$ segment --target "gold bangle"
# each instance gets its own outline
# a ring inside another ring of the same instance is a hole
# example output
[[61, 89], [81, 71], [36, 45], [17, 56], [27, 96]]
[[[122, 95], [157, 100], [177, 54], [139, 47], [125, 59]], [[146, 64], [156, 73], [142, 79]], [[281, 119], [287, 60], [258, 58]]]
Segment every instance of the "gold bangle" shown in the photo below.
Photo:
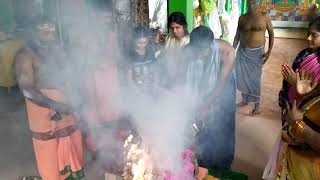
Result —
[[295, 125], [293, 127], [293, 136], [296, 137], [296, 138], [301, 136], [303, 132], [304, 128], [305, 125], [303, 121], [296, 121]]
[[289, 131], [292, 137], [293, 136], [295, 138], [301, 137], [304, 131], [306, 124], [301, 120], [297, 121], [295, 121], [294, 125], [292, 125], [289, 129]]

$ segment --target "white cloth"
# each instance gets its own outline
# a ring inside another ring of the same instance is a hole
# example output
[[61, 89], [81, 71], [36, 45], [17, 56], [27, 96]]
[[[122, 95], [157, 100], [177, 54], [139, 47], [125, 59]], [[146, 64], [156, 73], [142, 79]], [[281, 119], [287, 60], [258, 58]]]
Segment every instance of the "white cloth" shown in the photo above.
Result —
[[209, 61], [205, 68], [205, 64], [204, 60], [198, 59], [193, 61], [188, 65], [187, 74], [187, 84], [187, 88], [191, 92], [196, 93], [198, 97], [202, 98], [206, 98], [212, 91], [216, 86], [220, 73], [221, 62], [220, 57], [220, 50], [216, 47], [214, 43], [211, 47], [213, 51], [212, 55], [209, 57], [211, 58], [207, 60]]
[[193, 9], [194, 9], [198, 8], [200, 4], [199, 1], [200, 0], [193, 0]]
[[218, 0], [217, 6], [218, 8], [219, 15], [222, 15], [225, 11], [225, 6], [226, 0]]
[[190, 39], [189, 35], [184, 36], [180, 41], [176, 39], [173, 35], [169, 35], [166, 40], [165, 44], [165, 48], [181, 48], [187, 45], [188, 43], [189, 45]]
[[165, 0], [157, 0], [153, 1], [149, 1], [149, 8], [150, 26], [153, 28], [160, 28], [161, 32], [167, 32], [167, 1]]
[[232, 0], [232, 7], [229, 18], [228, 25], [228, 29], [229, 33], [228, 38], [229, 42], [232, 44], [234, 37], [236, 33], [238, 23], [239, 15], [239, 5], [238, 0]]
[[222, 30], [220, 21], [218, 11], [218, 9], [213, 10], [211, 13], [210, 12], [208, 24], [210, 28], [213, 32], [214, 33], [214, 37], [217, 39], [221, 37], [222, 35]]
[[115, 10], [119, 12], [120, 13], [122, 13], [127, 14], [125, 13], [130, 13], [130, 1], [126, 0], [116, 0], [115, 3], [115, 7], [114, 5]]

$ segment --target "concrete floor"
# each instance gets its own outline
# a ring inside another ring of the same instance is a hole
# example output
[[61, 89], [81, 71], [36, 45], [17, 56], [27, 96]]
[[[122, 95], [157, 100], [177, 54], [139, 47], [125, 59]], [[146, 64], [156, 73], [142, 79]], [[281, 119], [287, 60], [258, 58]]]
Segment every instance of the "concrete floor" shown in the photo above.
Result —
[[[247, 174], [250, 180], [257, 180], [261, 179], [263, 169], [266, 163], [273, 144], [279, 132], [280, 126], [280, 112], [277, 103], [277, 94], [281, 86], [282, 79], [280, 69], [283, 62], [290, 62], [301, 49], [305, 47], [305, 41], [301, 40], [285, 39], [276, 39], [272, 54], [269, 61], [265, 66], [263, 70], [263, 74], [262, 103], [261, 107], [262, 111], [261, 115], [254, 117], [249, 116], [250, 107], [246, 107], [238, 109], [237, 118], [237, 130], [236, 155], [233, 167], [234, 170]], [[23, 175], [36, 175], [36, 168], [30, 134], [28, 131], [28, 127], [23, 99], [19, 94], [14, 92], [8, 95], [3, 89], [0, 89], [0, 142], [1, 146], [0, 151], [0, 180], [16, 180]]]
[[[236, 127], [236, 151], [235, 160], [233, 165], [233, 169], [239, 172], [245, 173], [249, 176], [249, 180], [257, 180], [261, 179], [263, 171], [269, 155], [272, 149], [274, 142], [278, 136], [281, 124], [280, 117], [280, 109], [277, 102], [278, 100], [278, 93], [282, 85], [281, 65], [285, 62], [291, 64], [296, 55], [307, 46], [305, 40], [289, 39], [277, 39], [276, 37], [273, 49], [269, 61], [263, 66], [262, 83], [261, 115], [253, 117], [248, 115], [248, 114], [252, 107], [238, 108]], [[238, 93], [238, 102], [241, 99]]]
[[29, 130], [24, 104], [24, 100], [18, 92], [17, 90], [8, 95], [4, 89], [0, 89], [0, 142], [1, 146], [0, 151], [0, 180], [18, 180], [19, 177], [23, 175], [31, 175], [36, 173], [36, 167], [35, 160], [32, 147], [32, 143], [30, 135]]

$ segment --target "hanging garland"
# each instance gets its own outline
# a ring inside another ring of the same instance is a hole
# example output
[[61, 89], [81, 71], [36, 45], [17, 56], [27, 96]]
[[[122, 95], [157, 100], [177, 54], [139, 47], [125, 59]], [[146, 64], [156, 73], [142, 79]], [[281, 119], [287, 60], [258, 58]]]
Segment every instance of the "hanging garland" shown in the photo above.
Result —
[[200, 7], [202, 12], [206, 15], [210, 14], [216, 7], [216, 0], [202, 0], [198, 1], [200, 2]]

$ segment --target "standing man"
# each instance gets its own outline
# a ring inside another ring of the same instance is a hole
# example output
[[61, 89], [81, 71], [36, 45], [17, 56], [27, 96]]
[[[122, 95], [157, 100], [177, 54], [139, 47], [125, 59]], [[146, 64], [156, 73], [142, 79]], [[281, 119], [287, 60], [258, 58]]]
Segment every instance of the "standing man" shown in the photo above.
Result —
[[[56, 46], [55, 39], [55, 25], [49, 22], [40, 22], [35, 29], [35, 38], [28, 44], [29, 46], [23, 49], [17, 54], [14, 65], [15, 75], [19, 86], [26, 100], [27, 113], [29, 122], [37, 165], [39, 173], [42, 179], [47, 180], [59, 180], [68, 179], [77, 180], [85, 176], [82, 169], [83, 165], [83, 150], [81, 133], [75, 121], [75, 117], [71, 107], [67, 100], [66, 92], [68, 85], [68, 81], [66, 77], [67, 67], [65, 59], [62, 55], [63, 51]], [[32, 179], [36, 179], [34, 176]]]
[[[233, 47], [236, 48], [238, 47], [236, 58], [237, 86], [238, 90], [242, 92], [242, 101], [238, 105], [238, 107], [246, 106], [250, 102], [254, 102], [254, 108], [251, 112], [252, 115], [256, 115], [260, 113], [260, 105], [261, 83], [261, 77], [263, 64], [268, 60], [273, 46], [274, 39], [273, 26], [272, 28], [271, 17], [265, 12], [261, 12], [259, 9], [259, 5], [258, 0], [248, 0], [248, 11], [245, 15], [240, 16], [236, 35], [234, 39]], [[268, 50], [266, 53], [264, 50], [265, 42], [266, 40], [265, 33], [267, 29], [269, 36], [269, 43]]]
[[197, 153], [200, 166], [210, 168], [218, 168], [229, 169], [234, 158], [235, 142], [235, 127], [236, 93], [235, 75], [233, 70], [233, 66], [235, 58], [235, 54], [234, 50], [230, 44], [221, 40], [214, 40], [214, 35], [210, 28], [203, 26], [199, 26], [192, 31], [190, 35], [190, 43], [187, 47], [185, 54], [189, 57], [187, 64], [186, 81], [187, 86], [190, 88], [191, 92], [196, 94], [200, 102], [200, 105], [197, 117], [198, 122], [202, 127], [198, 135]]

